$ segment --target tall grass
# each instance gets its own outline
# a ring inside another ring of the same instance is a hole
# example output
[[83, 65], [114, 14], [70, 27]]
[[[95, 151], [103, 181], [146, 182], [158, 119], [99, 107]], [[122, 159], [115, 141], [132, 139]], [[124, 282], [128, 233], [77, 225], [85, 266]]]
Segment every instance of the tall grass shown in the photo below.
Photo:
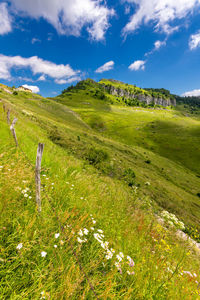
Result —
[[[16, 149], [8, 127], [2, 114], [0, 118], [1, 145], [0, 164], [1, 211], [0, 230], [1, 234], [0, 273], [1, 282], [0, 287], [0, 294], [3, 299], [96, 299], [156, 299], [199, 299], [199, 259], [193, 249], [185, 243], [177, 240], [174, 235], [173, 230], [168, 230], [156, 222], [150, 199], [142, 197], [118, 179], [103, 176], [91, 166], [85, 164], [82, 160], [75, 157], [50, 141], [45, 131], [36, 123], [28, 118], [24, 117], [19, 113], [19, 121], [16, 127], [19, 142], [27, 157], [24, 156], [20, 149]], [[37, 145], [38, 141], [46, 143], [42, 166], [42, 213], [38, 216], [35, 202], [34, 171], [29, 162], [34, 165]], [[101, 237], [94, 234], [103, 234]]]

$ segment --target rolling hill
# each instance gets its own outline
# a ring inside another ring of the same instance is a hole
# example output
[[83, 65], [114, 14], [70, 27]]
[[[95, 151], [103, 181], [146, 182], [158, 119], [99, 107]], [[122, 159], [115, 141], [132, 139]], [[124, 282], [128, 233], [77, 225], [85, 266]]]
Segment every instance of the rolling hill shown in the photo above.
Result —
[[[0, 262], [2, 266], [0, 273], [1, 282], [0, 293], [4, 299], [176, 299], [199, 299], [199, 256], [190, 244], [177, 238], [175, 234], [178, 228], [179, 221], [184, 222], [184, 231], [200, 242], [200, 115], [198, 106], [191, 110], [191, 106], [164, 90], [142, 89], [112, 80], [103, 80], [98, 83], [88, 79], [66, 89], [59, 96], [52, 98], [44, 98], [39, 95], [22, 92], [13, 93], [13, 89], [2, 85], [0, 91], [1, 106], [0, 127], [0, 167], [1, 219], [0, 223], [1, 237], [1, 251]], [[36, 151], [39, 141], [45, 144], [42, 166], [42, 214], [38, 216], [35, 203], [34, 170]], [[17, 116], [16, 132], [19, 144], [16, 150], [6, 119], [6, 112], [9, 108], [12, 119]], [[161, 225], [156, 219], [166, 210], [176, 215], [169, 218], [172, 224]]]

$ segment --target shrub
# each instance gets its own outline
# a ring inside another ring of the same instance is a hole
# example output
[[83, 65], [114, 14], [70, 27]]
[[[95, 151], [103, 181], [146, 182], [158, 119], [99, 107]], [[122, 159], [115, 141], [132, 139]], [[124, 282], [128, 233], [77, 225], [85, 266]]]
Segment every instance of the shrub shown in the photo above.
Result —
[[129, 168], [125, 170], [123, 175], [124, 179], [128, 184], [128, 185], [132, 187], [133, 186], [135, 182], [135, 178], [136, 176], [134, 171], [130, 168]]
[[90, 148], [88, 152], [85, 155], [85, 159], [88, 160], [90, 164], [95, 165], [96, 165], [108, 159], [109, 157], [108, 153], [105, 151], [101, 149], [91, 148]]
[[200, 193], [197, 193], [197, 195], [200, 199]]
[[18, 93], [19, 92], [15, 91], [14, 90], [13, 95], [18, 95]]
[[145, 163], [150, 164], [151, 163], [151, 159], [150, 161], [149, 159], [145, 161]]

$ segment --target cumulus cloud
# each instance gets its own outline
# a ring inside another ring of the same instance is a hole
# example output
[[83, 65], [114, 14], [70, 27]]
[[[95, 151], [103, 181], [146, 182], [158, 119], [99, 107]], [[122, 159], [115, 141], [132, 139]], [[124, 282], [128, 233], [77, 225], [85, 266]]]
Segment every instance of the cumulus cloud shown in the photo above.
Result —
[[194, 9], [200, 6], [200, 1], [198, 0], [138, 0], [126, 0], [124, 1], [135, 6], [136, 10], [123, 30], [123, 33], [126, 34], [133, 32], [138, 29], [141, 25], [146, 24], [153, 22], [156, 31], [161, 31], [167, 33], [165, 34], [170, 34], [175, 31], [179, 29], [179, 25], [173, 27], [172, 22], [176, 20], [180, 20], [192, 13]]
[[193, 50], [197, 48], [198, 47], [200, 47], [200, 30], [195, 34], [191, 35], [189, 41], [189, 46], [190, 50]]
[[114, 68], [114, 61], [110, 61], [106, 63], [98, 68], [95, 72], [98, 73], [102, 73], [106, 71], [108, 71]]
[[33, 93], [39, 93], [40, 91], [39, 87], [37, 86], [33, 86], [25, 84], [24, 83], [23, 87], [27, 88], [31, 90], [32, 90]]
[[194, 89], [196, 90], [189, 91], [182, 94], [181, 96], [186, 97], [195, 96], [197, 96], [195, 97], [200, 96], [200, 89]]
[[22, 12], [25, 16], [29, 16], [36, 19], [43, 18], [53, 25], [60, 34], [73, 35], [79, 37], [84, 26], [92, 39], [97, 40], [102, 40], [109, 26], [109, 18], [113, 16], [115, 13], [113, 9], [109, 9], [103, 0], [44, 0], [40, 1], [32, 0], [10, 0], [17, 13]]
[[129, 66], [129, 69], [132, 71], [144, 70], [145, 69], [145, 65], [146, 61], [140, 60], [138, 60], [134, 62]]
[[52, 78], [57, 79], [66, 79], [66, 80], [72, 77], [72, 76], [76, 76], [81, 71], [75, 71], [67, 64], [68, 65], [60, 64], [58, 65], [54, 63], [37, 57], [38, 56], [33, 56], [29, 58], [24, 58], [20, 56], [9, 56], [1, 55], [0, 53], [0, 78], [1, 78], [9, 80], [11, 79], [11, 72], [12, 68], [19, 68], [23, 69], [26, 68], [30, 68], [34, 75], [39, 74], [46, 75]]
[[11, 18], [8, 12], [7, 8], [7, 4], [4, 2], [2, 3], [0, 3], [0, 35], [6, 34], [7, 33], [11, 31], [12, 29], [11, 22]]

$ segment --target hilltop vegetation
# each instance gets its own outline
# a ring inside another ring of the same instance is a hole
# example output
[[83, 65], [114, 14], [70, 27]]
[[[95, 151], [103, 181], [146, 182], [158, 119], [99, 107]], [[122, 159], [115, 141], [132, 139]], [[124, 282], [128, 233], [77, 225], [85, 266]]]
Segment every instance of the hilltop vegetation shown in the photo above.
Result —
[[133, 85], [126, 84], [115, 80], [109, 80], [103, 79], [98, 83], [90, 79], [89, 79], [78, 82], [76, 86], [71, 86], [64, 90], [63, 89], [62, 95], [70, 95], [70, 93], [76, 93], [82, 90], [82, 91], [87, 90], [86, 95], [90, 95], [98, 99], [106, 101], [111, 104], [119, 104], [127, 106], [155, 107], [160, 107], [156, 104], [152, 101], [149, 101], [150, 98], [155, 99], [161, 99], [165, 102], [170, 101], [174, 102], [176, 98], [166, 90], [162, 89], [158, 90], [149, 89], [144, 89], [137, 87]]
[[[198, 233], [200, 213], [199, 209], [200, 175], [199, 163], [200, 131], [198, 115], [193, 116], [187, 109], [154, 107], [131, 107], [122, 100], [105, 92], [101, 85], [90, 80], [69, 88], [56, 98], [46, 99], [38, 95], [21, 92], [15, 95], [2, 90], [0, 95], [0, 164], [1, 219], [0, 227], [1, 233], [0, 276], [1, 280], [0, 293], [4, 299], [135, 299], [199, 299], [199, 258], [191, 246], [175, 237], [176, 227], [172, 227], [168, 222], [164, 225], [168, 230], [159, 224], [155, 215], [169, 216], [162, 210], [168, 210], [176, 215], [185, 225], [187, 233], [190, 226], [194, 227], [193, 237], [199, 238]], [[42, 164], [42, 215], [38, 216], [35, 203], [34, 174], [35, 156], [38, 142], [46, 143]], [[20, 147], [16, 149], [6, 121], [6, 114], [3, 110], [2, 104], [11, 110], [11, 118], [17, 117], [16, 131]], [[175, 217], [171, 216], [171, 223], [178, 224]]]

